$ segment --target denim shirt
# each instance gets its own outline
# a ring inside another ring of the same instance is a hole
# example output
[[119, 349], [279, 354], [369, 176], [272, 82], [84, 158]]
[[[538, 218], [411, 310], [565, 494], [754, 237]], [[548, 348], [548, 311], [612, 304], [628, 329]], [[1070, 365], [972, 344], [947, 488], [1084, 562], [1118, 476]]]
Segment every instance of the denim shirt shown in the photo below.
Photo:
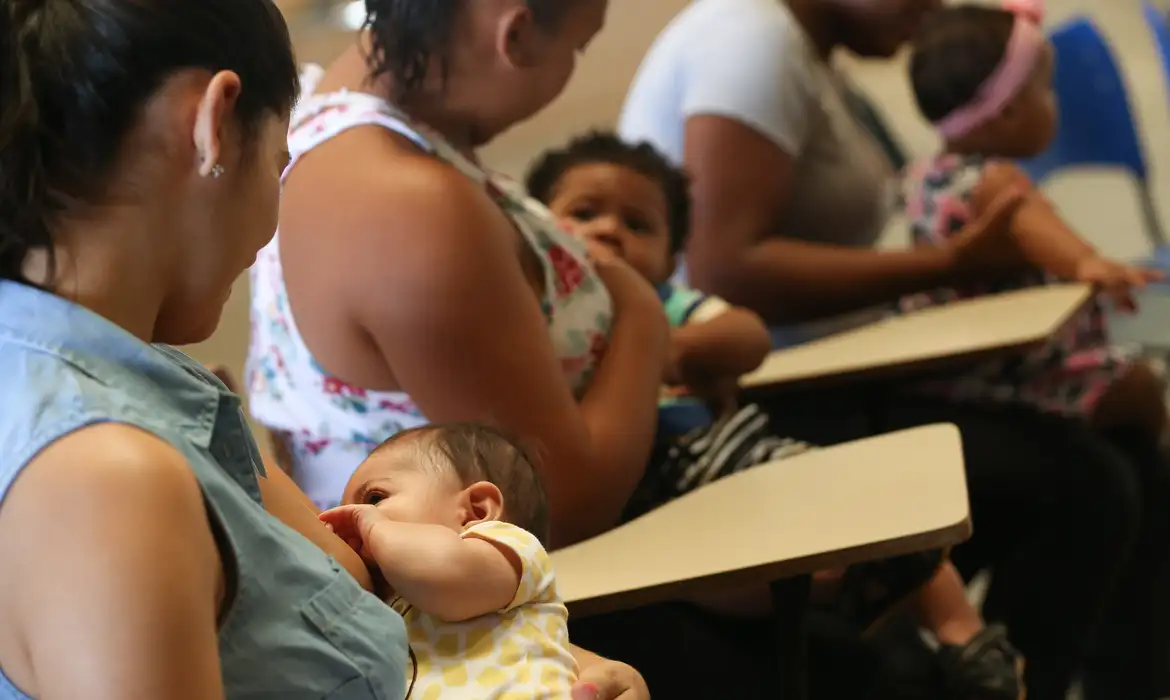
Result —
[[[0, 367], [4, 367], [3, 399], [0, 403], [0, 504], [25, 465], [43, 448], [85, 426], [106, 422], [126, 424], [157, 435], [183, 454], [201, 487], [210, 518], [216, 527], [230, 592], [219, 631], [219, 653], [227, 699], [276, 698], [283, 700], [398, 700], [404, 696], [408, 652], [403, 620], [387, 605], [362, 589], [331, 557], [263, 510], [257, 477], [263, 468], [237, 398], [199, 364], [172, 348], [148, 345], [100, 316], [59, 297], [10, 281], [0, 281]], [[0, 673], [0, 700], [28, 698]]]

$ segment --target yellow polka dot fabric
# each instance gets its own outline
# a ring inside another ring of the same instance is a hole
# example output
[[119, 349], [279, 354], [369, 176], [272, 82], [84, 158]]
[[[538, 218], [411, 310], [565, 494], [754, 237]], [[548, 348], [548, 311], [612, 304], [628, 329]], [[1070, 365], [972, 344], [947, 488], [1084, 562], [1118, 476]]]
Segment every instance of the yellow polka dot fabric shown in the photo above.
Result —
[[444, 622], [401, 603], [417, 665], [411, 700], [569, 700], [578, 669], [570, 650], [567, 625], [568, 613], [558, 594], [550, 558], [536, 537], [521, 528], [505, 522], [492, 521], [477, 524], [463, 533], [464, 537], [477, 537], [511, 549], [522, 563], [522, 572], [515, 596], [508, 606], [496, 613], [457, 623]]

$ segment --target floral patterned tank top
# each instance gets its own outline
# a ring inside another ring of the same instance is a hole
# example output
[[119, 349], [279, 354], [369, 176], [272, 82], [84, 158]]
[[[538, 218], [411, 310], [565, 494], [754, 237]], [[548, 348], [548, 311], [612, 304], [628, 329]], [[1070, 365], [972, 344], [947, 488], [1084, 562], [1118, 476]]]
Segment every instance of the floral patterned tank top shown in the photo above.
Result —
[[[253, 417], [271, 431], [288, 455], [293, 478], [321, 509], [338, 505], [345, 484], [358, 464], [372, 449], [397, 432], [429, 422], [407, 393], [375, 391], [351, 385], [327, 373], [314, 359], [300, 336], [287, 296], [281, 265], [279, 231], [251, 268], [251, 338], [247, 363], [247, 387]], [[519, 183], [492, 172], [463, 156], [439, 134], [411, 120], [379, 97], [347, 91], [318, 95], [311, 94], [321, 69], [310, 66], [302, 76], [302, 98], [293, 116], [289, 133], [290, 171], [305, 153], [352, 127], [376, 125], [405, 137], [422, 150], [446, 162], [483, 187], [539, 257], [545, 278], [545, 293], [540, 303], [565, 377], [576, 396], [582, 395], [606, 346], [613, 316], [610, 296], [588, 261], [585, 247], [556, 224], [555, 218], [543, 205], [528, 197]]]

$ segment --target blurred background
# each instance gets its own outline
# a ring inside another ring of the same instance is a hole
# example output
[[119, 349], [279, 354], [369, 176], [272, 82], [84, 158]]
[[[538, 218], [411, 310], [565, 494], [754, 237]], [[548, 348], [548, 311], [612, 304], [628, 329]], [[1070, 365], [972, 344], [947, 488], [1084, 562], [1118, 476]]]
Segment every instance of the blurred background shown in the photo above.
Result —
[[[611, 0], [606, 27], [579, 62], [577, 72], [565, 93], [538, 117], [503, 136], [483, 152], [485, 162], [506, 173], [517, 176], [540, 150], [590, 127], [611, 125], [617, 117], [627, 86], [651, 41], [672, 16], [688, 3], [684, 0]], [[1048, 0], [1046, 24], [1056, 24], [1076, 14], [1089, 14], [1105, 32], [1121, 62], [1150, 167], [1155, 202], [1164, 221], [1170, 212], [1165, 205], [1170, 199], [1170, 101], [1165, 73], [1142, 15], [1140, 0]], [[1074, 226], [1106, 253], [1119, 258], [1139, 258], [1149, 253], [1133, 184], [1117, 172], [1101, 170], [1055, 175], [1044, 187]], [[364, 3], [323, 0], [276, 0], [288, 19], [300, 61], [327, 62], [353, 43], [355, 30], [364, 16]], [[905, 62], [867, 63], [845, 59], [843, 63], [878, 106], [912, 156], [927, 154], [935, 148], [933, 134], [918, 118], [905, 79]], [[204, 362], [224, 363], [240, 374], [248, 336], [248, 296], [245, 278], [238, 283], [219, 330], [211, 340], [192, 349], [195, 355]], [[906, 239], [905, 231], [895, 219], [887, 233], [887, 245], [902, 245]]]

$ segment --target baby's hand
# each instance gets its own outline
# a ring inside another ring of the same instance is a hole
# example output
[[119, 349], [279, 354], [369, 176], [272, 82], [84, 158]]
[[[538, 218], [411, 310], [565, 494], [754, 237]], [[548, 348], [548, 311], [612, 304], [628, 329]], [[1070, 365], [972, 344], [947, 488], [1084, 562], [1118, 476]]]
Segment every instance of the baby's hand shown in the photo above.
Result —
[[358, 504], [337, 507], [321, 513], [319, 517], [328, 529], [344, 541], [361, 556], [369, 552], [368, 541], [375, 527], [380, 523], [390, 520], [373, 505]]
[[1083, 261], [1077, 266], [1076, 281], [1091, 284], [1101, 289], [1113, 302], [1120, 311], [1136, 311], [1136, 304], [1133, 297], [1133, 290], [1145, 287], [1148, 283], [1162, 278], [1162, 274], [1157, 271], [1128, 266], [1098, 256], [1094, 256]]

